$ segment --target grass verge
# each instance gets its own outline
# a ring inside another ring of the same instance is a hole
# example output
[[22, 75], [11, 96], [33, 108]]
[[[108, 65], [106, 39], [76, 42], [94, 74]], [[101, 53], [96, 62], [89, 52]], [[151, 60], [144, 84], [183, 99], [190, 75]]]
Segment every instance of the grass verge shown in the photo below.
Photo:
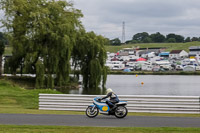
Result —
[[13, 133], [13, 132], [17, 133], [21, 133], [25, 132], [27, 133], [31, 132], [38, 133], [44, 132], [53, 133], [91, 133], [97, 133], [101, 132], [106, 133], [114, 132], [121, 133], [156, 133], [154, 132], [159, 133], [198, 133], [200, 132], [200, 128], [174, 128], [166, 127], [156, 128], [130, 127], [79, 127], [61, 126], [31, 126], [27, 125], [23, 126], [13, 125], [0, 125], [0, 132], [3, 133]]
[[54, 90], [48, 89], [34, 89], [28, 90], [18, 86], [18, 85], [11, 83], [11, 82], [4, 79], [1, 79], [0, 82], [0, 109], [2, 108], [13, 109], [15, 110], [16, 108], [27, 109], [37, 109], [38, 107], [38, 99], [39, 93], [46, 93], [55, 94], [59, 94], [60, 92]]
[[113, 52], [115, 53], [120, 50], [124, 48], [128, 48], [137, 47], [139, 46], [141, 48], [148, 48], [163, 47], [167, 49], [164, 51], [179, 50], [184, 50], [188, 52], [189, 52], [189, 47], [192, 46], [199, 46], [200, 44], [200, 42], [189, 42], [187, 43], [144, 43], [132, 44], [128, 44], [117, 46], [105, 46], [106, 50], [109, 52]]

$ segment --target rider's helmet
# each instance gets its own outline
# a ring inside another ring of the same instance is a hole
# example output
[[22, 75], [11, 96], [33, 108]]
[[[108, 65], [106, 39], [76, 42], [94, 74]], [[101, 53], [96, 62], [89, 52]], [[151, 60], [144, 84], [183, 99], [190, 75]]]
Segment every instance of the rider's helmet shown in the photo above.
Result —
[[111, 92], [113, 92], [111, 88], [109, 88], [106, 90], [107, 94]]

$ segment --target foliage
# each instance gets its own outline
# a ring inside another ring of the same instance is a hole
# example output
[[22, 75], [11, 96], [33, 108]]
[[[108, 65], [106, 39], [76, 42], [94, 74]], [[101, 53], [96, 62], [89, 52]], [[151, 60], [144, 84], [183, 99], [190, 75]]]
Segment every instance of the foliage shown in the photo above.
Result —
[[65, 86], [69, 82], [70, 64], [71, 55], [73, 54], [75, 64], [81, 66], [82, 74], [84, 78], [85, 87], [97, 88], [102, 80], [104, 87], [106, 80], [106, 70], [104, 67], [106, 57], [106, 53], [104, 45], [109, 45], [109, 40], [101, 36], [98, 36], [92, 32], [90, 33], [85, 33], [84, 29], [79, 19], [83, 16], [79, 10], [73, 8], [71, 3], [61, 0], [8, 0], [10, 1], [1, 0], [2, 9], [5, 9], [5, 18], [3, 22], [4, 26], [7, 28], [11, 35], [12, 39], [11, 43], [13, 48], [12, 57], [7, 64], [12, 74], [16, 73], [17, 68], [24, 68], [25, 73], [36, 73], [36, 88], [54, 88], [54, 85], [59, 86]]
[[[180, 35], [177, 35], [173, 33], [171, 33], [167, 35], [166, 38], [166, 39], [168, 42], [173, 41], [175, 40], [175, 42], [184, 42], [184, 37]], [[174, 40], [172, 40], [172, 39], [173, 39]]]
[[105, 38], [105, 45], [111, 45], [110, 40], [109, 38]]
[[0, 39], [4, 45], [8, 45], [9, 43], [9, 42], [5, 34], [5, 33], [0, 32]]
[[110, 40], [110, 44], [114, 46], [118, 46], [121, 45], [121, 42], [119, 38], [115, 38], [115, 39]]
[[189, 37], [188, 36], [185, 40], [185, 42], [191, 42], [191, 38]]
[[138, 33], [133, 36], [132, 41], [135, 41], [139, 43], [146, 41], [147, 41], [147, 39], [149, 36], [150, 35], [146, 32], [141, 32], [143, 33]]
[[[43, 79], [42, 74], [38, 74], [41, 72], [47, 74], [46, 85], [47, 88], [53, 88], [54, 82], [53, 74], [56, 74], [57, 76], [58, 85], [64, 85], [68, 82], [69, 78], [70, 66], [69, 61], [71, 56], [71, 52], [75, 43], [76, 33], [82, 26], [79, 20], [82, 15], [79, 10], [74, 9], [70, 3], [60, 0], [54, 1], [56, 0], [8, 0], [10, 1], [1, 0], [2, 9], [6, 10], [5, 11], [5, 19], [3, 22], [4, 26], [6, 26], [8, 30], [12, 35], [12, 40], [11, 42], [13, 46], [12, 57], [10, 61], [11, 69], [12, 73], [16, 73], [16, 69], [23, 63], [27, 72], [35, 73], [37, 74], [38, 82]], [[42, 80], [41, 83], [36, 83], [38, 88], [42, 87]], [[37, 64], [40, 59], [42, 60], [43, 64], [37, 65]]]
[[200, 41], [198, 37], [192, 37], [191, 41]]
[[142, 41], [145, 43], [151, 43], [152, 41], [153, 40], [149, 37], [147, 37]]
[[[128, 43], [126, 44], [135, 43], [165, 43], [163, 42], [168, 43], [175, 42], [179, 43], [184, 42], [190, 42], [191, 40], [190, 37], [188, 37], [185, 39], [182, 35], [178, 35], [173, 33], [171, 33], [165, 36], [158, 32], [156, 33], [154, 33], [150, 35], [146, 32], [141, 32], [143, 33], [135, 33], [137, 34], [133, 35], [132, 40], [125, 41]], [[199, 41], [200, 39], [196, 37], [191, 38], [193, 39], [192, 41]]]
[[[1, 31], [0, 33], [0, 58], [3, 54], [5, 49], [5, 45], [9, 44], [8, 43], [8, 42], [5, 36]], [[0, 63], [0, 65], [1, 65], [1, 64]]]
[[3, 54], [5, 49], [5, 46], [2, 40], [0, 40], [0, 58]]
[[7, 40], [4, 36], [2, 32], [0, 32], [0, 77], [2, 73], [2, 56], [5, 50], [5, 45], [7, 44]]
[[167, 41], [167, 42], [172, 43], [176, 43], [176, 39], [174, 38], [169, 38]]
[[158, 32], [154, 34], [149, 35], [151, 36], [150, 37], [152, 40], [152, 42], [159, 43], [166, 41], [165, 40], [165, 36], [161, 34]]
[[37, 75], [36, 80], [36, 88], [44, 88], [45, 75], [43, 74], [45, 74], [44, 71], [44, 65], [42, 61], [40, 60], [38, 60], [36, 64], [36, 68], [39, 68], [37, 69], [36, 70], [36, 77]]
[[83, 83], [85, 88], [89, 88], [91, 89], [95, 88], [97, 89], [100, 84], [101, 80], [103, 82], [102, 86], [104, 87], [107, 74], [106, 72], [105, 63], [107, 56], [106, 51], [104, 46], [106, 41], [107, 41], [104, 37], [96, 35], [94, 32], [89, 32], [87, 33], [83, 30], [79, 35], [77, 38], [77, 43], [73, 50], [73, 59], [75, 66], [79, 66], [81, 70], [81, 73], [83, 77]]

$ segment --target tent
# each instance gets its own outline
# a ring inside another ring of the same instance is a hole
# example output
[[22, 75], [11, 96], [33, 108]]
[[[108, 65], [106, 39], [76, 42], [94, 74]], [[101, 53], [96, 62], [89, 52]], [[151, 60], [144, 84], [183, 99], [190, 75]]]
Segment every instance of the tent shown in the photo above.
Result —
[[140, 58], [135, 61], [146, 61], [146, 59], [142, 58]]

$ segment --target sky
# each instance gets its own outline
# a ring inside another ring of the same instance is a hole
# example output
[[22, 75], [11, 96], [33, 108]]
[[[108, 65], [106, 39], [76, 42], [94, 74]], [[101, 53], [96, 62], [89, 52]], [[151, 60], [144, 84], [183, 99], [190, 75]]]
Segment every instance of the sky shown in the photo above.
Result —
[[87, 32], [88, 31], [93, 31], [97, 34], [112, 39], [117, 38], [122, 39], [122, 27], [123, 20], [125, 23], [125, 40], [131, 40], [134, 34], [142, 32], [147, 32], [150, 34], [154, 33], [159, 32], [164, 35], [171, 33], [182, 35], [185, 37], [200, 37], [200, 0], [70, 0], [74, 3], [74, 7], [81, 10], [84, 16], [81, 20]]
[[[80, 9], [84, 16], [81, 20], [87, 32], [93, 31], [97, 34], [112, 39], [117, 38], [122, 39], [122, 27], [123, 20], [125, 23], [125, 40], [131, 40], [134, 34], [142, 32], [147, 32], [150, 34], [154, 33], [159, 32], [164, 35], [171, 33], [182, 35], [185, 37], [200, 37], [200, 0], [66, 0], [74, 2], [74, 8]], [[0, 11], [0, 18], [4, 17], [2, 11]]]

